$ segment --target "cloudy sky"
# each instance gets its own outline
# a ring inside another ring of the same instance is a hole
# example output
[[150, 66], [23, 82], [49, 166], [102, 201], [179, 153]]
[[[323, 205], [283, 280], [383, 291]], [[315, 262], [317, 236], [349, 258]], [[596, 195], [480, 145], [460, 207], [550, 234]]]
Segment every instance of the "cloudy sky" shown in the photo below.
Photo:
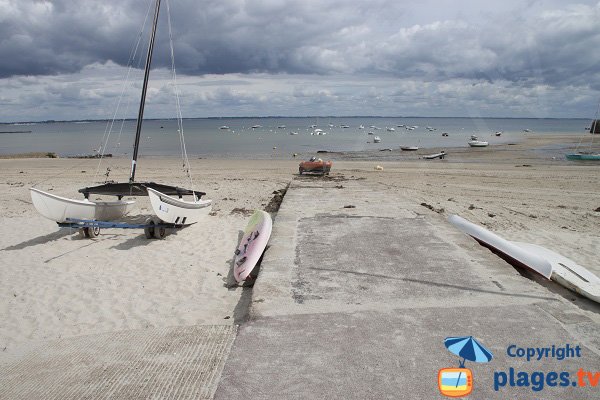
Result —
[[[500, 2], [467, 0], [169, 0], [178, 84], [184, 117], [356, 115], [419, 116], [594, 117], [600, 97], [600, 4], [597, 0], [504, 0]], [[20, 121], [111, 118], [122, 91], [127, 94], [121, 102], [121, 112], [133, 117], [136, 113], [142, 74], [135, 60], [129, 85], [125, 85], [131, 51], [140, 37], [139, 55], [147, 44], [147, 34], [139, 35], [153, 0], [0, 0], [0, 122]], [[170, 75], [170, 57], [167, 15], [167, 0], [163, 0], [146, 111], [146, 117], [175, 117], [175, 103]]]

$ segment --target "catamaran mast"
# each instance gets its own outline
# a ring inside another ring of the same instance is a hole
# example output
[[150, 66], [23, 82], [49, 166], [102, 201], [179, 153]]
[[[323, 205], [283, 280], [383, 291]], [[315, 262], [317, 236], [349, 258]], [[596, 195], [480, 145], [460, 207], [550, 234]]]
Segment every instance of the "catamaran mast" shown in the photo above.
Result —
[[160, 0], [156, 0], [155, 6], [155, 10], [151, 34], [145, 66], [145, 71], [143, 85], [139, 110], [137, 120], [136, 132], [130, 176], [129, 183], [133, 183], [134, 182], [138, 153], [144, 109], [149, 75], [152, 58], [155, 36], [161, 1]]

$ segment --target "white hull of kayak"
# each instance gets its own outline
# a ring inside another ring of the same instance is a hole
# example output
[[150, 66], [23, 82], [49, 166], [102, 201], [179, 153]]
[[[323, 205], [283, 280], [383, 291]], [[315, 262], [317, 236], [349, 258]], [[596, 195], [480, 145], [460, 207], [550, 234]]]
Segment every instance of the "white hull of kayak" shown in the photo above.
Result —
[[552, 265], [545, 258], [526, 250], [514, 243], [504, 239], [480, 226], [472, 223], [456, 215], [451, 215], [448, 219], [449, 222], [465, 233], [471, 236], [479, 242], [487, 247], [497, 251], [514, 260], [526, 267], [540, 274], [550, 280], [552, 273]]
[[210, 213], [212, 202], [211, 200], [199, 200], [190, 202], [166, 195], [151, 188], [147, 188], [148, 194], [153, 209], [158, 218], [164, 222], [179, 225], [189, 225], [197, 222]]
[[572, 260], [544, 247], [535, 244], [518, 242], [511, 242], [514, 244], [531, 253], [545, 258], [552, 265], [552, 274], [551, 279], [563, 286], [592, 300], [600, 303], [600, 278], [588, 270], [584, 267], [579, 265]]
[[66, 198], [45, 192], [34, 188], [30, 188], [30, 192], [33, 204], [37, 211], [43, 216], [58, 223], [67, 222], [67, 219], [80, 219], [104, 221], [118, 220], [130, 212], [136, 202], [123, 200], [106, 202], [105, 201], [93, 202], [86, 199], [82, 200], [77, 200]]

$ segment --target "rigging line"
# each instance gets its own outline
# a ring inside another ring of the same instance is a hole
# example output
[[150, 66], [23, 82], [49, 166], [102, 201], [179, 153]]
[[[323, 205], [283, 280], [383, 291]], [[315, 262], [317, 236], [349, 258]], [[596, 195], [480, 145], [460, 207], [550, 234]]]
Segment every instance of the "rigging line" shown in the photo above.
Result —
[[62, 175], [71, 170], [78, 168], [87, 163], [91, 160], [88, 159], [83, 159], [83, 160], [64, 170], [62, 170], [57, 173], [47, 177], [44, 177], [43, 180], [36, 182], [33, 183], [31, 187], [35, 188], [37, 186], [41, 183], [46, 182], [52, 180], [52, 179]]
[[[131, 48], [127, 64], [128, 68], [124, 82], [112, 119], [107, 122], [107, 126], [105, 129], [105, 133], [102, 139], [100, 146], [101, 151], [100, 158], [94, 177], [95, 180], [98, 175], [113, 128], [125, 91], [129, 83], [129, 79], [137, 53], [148, 18], [151, 8], [152, 0], [148, 0], [148, 5], [146, 14], [140, 31], [137, 40]], [[123, 123], [122, 122], [117, 141], [120, 142], [121, 135], [123, 127]], [[129, 104], [128, 102], [127, 111], [129, 108]]]
[[[114, 153], [120, 146], [121, 139], [124, 128], [124, 125], [132, 103], [132, 96], [127, 96], [127, 101], [125, 111], [120, 119], [120, 123], [119, 132], [113, 148]], [[140, 56], [137, 60], [137, 65], [134, 69], [142, 69], [142, 64], [143, 58]], [[129, 80], [125, 82], [125, 86], [130, 86], [128, 87], [133, 88], [133, 80], [129, 81]], [[143, 27], [138, 39], [137, 46], [141, 42], [143, 33], [144, 27]], [[150, 9], [149, 7], [146, 15], [146, 19], [148, 17]], [[130, 71], [133, 67], [133, 63], [130, 64]], [[137, 47], [136, 52], [133, 57], [135, 58], [137, 55]], [[152, 0], [150, 0], [149, 5], [150, 6]]]
[[171, 60], [171, 70], [174, 90], [176, 97], [176, 106], [178, 129], [178, 133], [180, 142], [181, 156], [185, 168], [186, 164], [185, 149], [185, 144], [183, 138], [183, 128], [181, 119], [179, 118], [180, 114], [180, 107], [177, 86], [176, 81], [176, 77], [174, 59], [174, 52], [172, 36], [172, 32], [170, 12], [170, 2], [167, 0], [166, 4], [167, 6], [167, 16], [169, 35], [170, 52]]
[[191, 167], [189, 161], [185, 144], [185, 140], [183, 126], [181, 109], [179, 92], [177, 83], [175, 66], [174, 49], [172, 35], [172, 29], [170, 9], [170, 1], [166, 0], [167, 9], [167, 13], [171, 59], [172, 76], [176, 100], [176, 105], [177, 117], [180, 139], [182, 150], [182, 156], [185, 167], [185, 170], [190, 181], [190, 186], [193, 192], [194, 190], [194, 186], [191, 171]]

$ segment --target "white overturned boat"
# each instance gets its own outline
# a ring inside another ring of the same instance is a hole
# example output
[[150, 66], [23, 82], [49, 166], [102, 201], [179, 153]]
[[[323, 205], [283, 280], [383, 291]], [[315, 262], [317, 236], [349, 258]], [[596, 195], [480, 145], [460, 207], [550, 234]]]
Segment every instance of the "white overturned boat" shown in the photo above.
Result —
[[486, 147], [490, 144], [486, 141], [474, 140], [470, 140], [467, 144], [471, 147]]
[[399, 148], [403, 151], [416, 151], [420, 148], [417, 146], [402, 146]]
[[62, 223], [67, 222], [67, 219], [80, 219], [87, 220], [108, 221], [121, 218], [129, 213], [132, 209], [135, 202], [130, 200], [106, 201], [95, 201], [70, 199], [45, 192], [35, 188], [30, 188], [32, 202], [37, 211], [43, 216], [58, 223]]
[[195, 199], [194, 201], [187, 201], [166, 195], [152, 188], [148, 188], [147, 191], [153, 209], [158, 218], [164, 222], [177, 225], [189, 225], [200, 221], [203, 217], [208, 215], [211, 209], [212, 200]]
[[514, 263], [532, 270], [547, 278], [555, 281], [561, 285], [590, 299], [600, 303], [600, 278], [582, 266], [567, 258], [553, 251], [535, 244], [509, 241], [504, 239], [493, 233], [456, 215], [452, 215], [447, 220], [457, 228], [477, 240], [482, 245], [500, 253]]

